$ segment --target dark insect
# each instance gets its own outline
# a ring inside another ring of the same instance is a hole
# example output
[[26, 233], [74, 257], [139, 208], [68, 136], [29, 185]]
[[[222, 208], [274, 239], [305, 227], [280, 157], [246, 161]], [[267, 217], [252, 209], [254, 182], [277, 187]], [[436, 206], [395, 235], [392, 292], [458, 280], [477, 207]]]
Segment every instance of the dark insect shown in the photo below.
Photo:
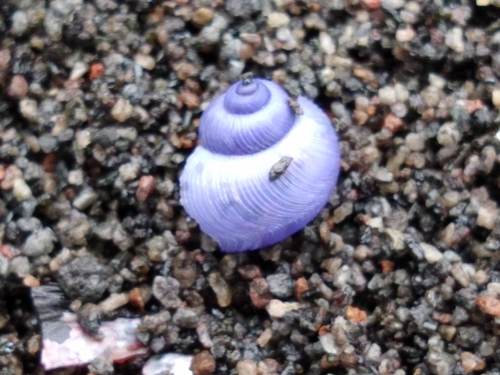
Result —
[[297, 97], [292, 97], [288, 99], [288, 103], [293, 112], [297, 115], [303, 115], [304, 112], [303, 111], [298, 101]]
[[269, 177], [270, 181], [273, 181], [277, 179], [282, 175], [284, 174], [293, 160], [293, 158], [288, 156], [282, 156], [281, 159], [272, 166], [269, 173]]
[[254, 76], [252, 72], [249, 72], [242, 74], [241, 78], [242, 82], [244, 85], [248, 85], [248, 84], [252, 83]]

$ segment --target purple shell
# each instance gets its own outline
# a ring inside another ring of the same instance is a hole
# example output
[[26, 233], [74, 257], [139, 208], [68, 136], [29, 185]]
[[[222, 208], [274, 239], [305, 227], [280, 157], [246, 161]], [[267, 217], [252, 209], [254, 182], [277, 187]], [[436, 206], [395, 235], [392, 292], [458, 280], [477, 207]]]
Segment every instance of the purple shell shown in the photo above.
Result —
[[222, 95], [214, 99], [202, 116], [200, 127], [200, 144], [188, 159], [180, 179], [181, 191], [181, 202], [188, 214], [198, 222], [202, 230], [216, 240], [223, 251], [234, 252], [258, 249], [278, 242], [301, 229], [317, 215], [327, 202], [336, 184], [340, 166], [340, 151], [336, 134], [328, 117], [311, 101], [303, 97], [296, 99], [303, 113], [297, 116], [290, 106], [286, 92], [274, 82], [261, 79], [236, 82]]

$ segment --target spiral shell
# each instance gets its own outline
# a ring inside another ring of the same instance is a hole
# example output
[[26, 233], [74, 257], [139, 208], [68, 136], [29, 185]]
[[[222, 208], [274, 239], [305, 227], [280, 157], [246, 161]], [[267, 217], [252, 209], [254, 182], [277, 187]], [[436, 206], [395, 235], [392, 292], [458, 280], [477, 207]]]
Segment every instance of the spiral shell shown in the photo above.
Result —
[[203, 231], [215, 239], [223, 251], [232, 252], [258, 249], [278, 242], [301, 229], [316, 216], [329, 199], [339, 174], [340, 154], [337, 136], [329, 119], [313, 102], [302, 96], [293, 101], [277, 83], [262, 79], [246, 79], [235, 83], [224, 93], [212, 101], [201, 117], [199, 133], [200, 144], [188, 159], [180, 178], [181, 203], [189, 215], [197, 221]]

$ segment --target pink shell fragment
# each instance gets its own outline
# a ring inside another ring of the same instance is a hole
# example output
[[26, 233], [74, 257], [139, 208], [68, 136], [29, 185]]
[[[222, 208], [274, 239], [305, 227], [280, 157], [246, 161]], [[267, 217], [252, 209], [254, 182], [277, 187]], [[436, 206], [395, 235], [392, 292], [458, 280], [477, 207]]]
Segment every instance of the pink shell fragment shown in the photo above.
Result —
[[141, 320], [119, 318], [113, 321], [103, 322], [99, 330], [100, 340], [86, 334], [78, 323], [75, 314], [64, 312], [60, 320], [44, 322], [42, 323], [43, 341], [41, 360], [43, 367], [48, 370], [64, 367], [74, 367], [83, 366], [102, 356], [110, 358], [115, 362], [120, 362], [138, 356], [146, 354], [147, 350], [136, 338], [136, 330]]

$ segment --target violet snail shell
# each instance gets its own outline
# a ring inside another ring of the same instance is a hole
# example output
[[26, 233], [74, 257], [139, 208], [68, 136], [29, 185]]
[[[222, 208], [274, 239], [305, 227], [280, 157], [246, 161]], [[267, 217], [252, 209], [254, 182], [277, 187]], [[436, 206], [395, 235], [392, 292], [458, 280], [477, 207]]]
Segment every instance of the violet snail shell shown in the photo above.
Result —
[[234, 83], [224, 93], [213, 100], [202, 114], [199, 131], [199, 144], [189, 157], [180, 178], [180, 189], [181, 203], [190, 217], [196, 220], [202, 230], [217, 241], [223, 251], [232, 252], [259, 249], [278, 242], [301, 229], [315, 217], [327, 202], [337, 182], [340, 166], [340, 149], [338, 139], [332, 123], [323, 111], [305, 96], [293, 99], [277, 84], [268, 80], [247, 78]]

